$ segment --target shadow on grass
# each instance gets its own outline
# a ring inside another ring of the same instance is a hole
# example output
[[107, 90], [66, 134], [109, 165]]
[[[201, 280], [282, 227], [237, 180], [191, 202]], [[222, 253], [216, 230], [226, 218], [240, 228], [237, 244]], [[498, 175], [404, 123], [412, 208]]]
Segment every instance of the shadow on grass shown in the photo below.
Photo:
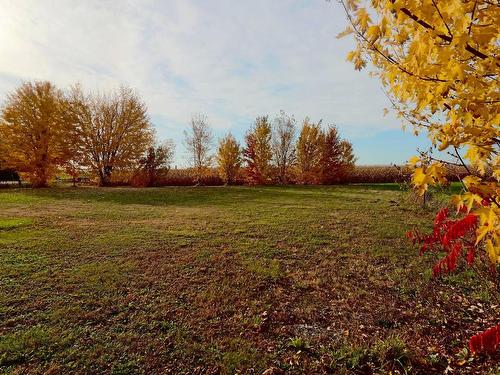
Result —
[[405, 190], [401, 188], [399, 184], [395, 183], [375, 183], [371, 184], [354, 184], [346, 185], [349, 187], [355, 189], [369, 190], [384, 191], [403, 191]]
[[[76, 200], [88, 203], [97, 203], [102, 202], [128, 205], [179, 206], [229, 206], [242, 204], [246, 202], [254, 202], [271, 203], [289, 193], [292, 197], [300, 192], [290, 188], [254, 187], [177, 187], [143, 188], [116, 187], [108, 188], [87, 187], [71, 188], [20, 189], [0, 192], [0, 202], [23, 203], [32, 203], [36, 201], [57, 200]], [[315, 194], [308, 188], [302, 188], [302, 194]]]
[[[401, 185], [397, 183], [374, 183], [372, 184], [368, 183], [363, 184], [354, 184], [346, 185], [354, 189], [372, 190], [379, 191], [409, 191], [409, 188]], [[462, 192], [462, 185], [458, 182], [452, 182], [449, 186], [445, 187], [441, 187], [435, 188], [431, 187], [430, 190], [433, 193], [439, 193], [447, 195], [458, 194]]]
[[356, 194], [376, 190], [400, 191], [399, 186], [395, 184], [361, 184], [359, 185], [316, 186], [253, 186], [203, 187], [170, 187], [148, 188], [115, 187], [105, 188], [89, 187], [67, 188], [26, 189], [13, 189], [0, 192], [0, 202], [23, 203], [33, 203], [37, 200], [76, 200], [88, 203], [96, 203], [101, 202], [130, 205], [134, 204], [160, 206], [235, 206], [250, 202], [267, 204], [280, 203], [293, 203], [298, 200], [302, 202], [309, 200], [344, 198], [346, 193], [353, 192], [353, 200]]

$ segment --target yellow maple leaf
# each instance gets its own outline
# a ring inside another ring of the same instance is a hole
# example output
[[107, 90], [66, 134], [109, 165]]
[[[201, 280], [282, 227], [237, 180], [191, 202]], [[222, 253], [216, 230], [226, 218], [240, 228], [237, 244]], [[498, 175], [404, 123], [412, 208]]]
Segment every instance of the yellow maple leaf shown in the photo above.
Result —
[[421, 159], [417, 156], [414, 156], [409, 159], [407, 164], [412, 167], [416, 165], [420, 160]]
[[369, 15], [366, 10], [365, 8], [359, 8], [356, 13], [357, 21], [360, 28], [363, 32], [367, 30], [369, 22], [371, 21]]

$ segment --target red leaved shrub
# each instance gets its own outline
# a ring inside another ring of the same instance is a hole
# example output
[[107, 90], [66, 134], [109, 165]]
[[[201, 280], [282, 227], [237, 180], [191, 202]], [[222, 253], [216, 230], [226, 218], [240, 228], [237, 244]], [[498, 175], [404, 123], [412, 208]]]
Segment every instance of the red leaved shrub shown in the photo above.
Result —
[[446, 255], [436, 263], [433, 269], [433, 275], [438, 276], [444, 273], [448, 273], [455, 270], [460, 256], [464, 255], [463, 249], [469, 249], [464, 258], [468, 264], [472, 264], [474, 257], [474, 249], [470, 249], [475, 244], [475, 234], [477, 227], [477, 216], [473, 214], [468, 214], [461, 218], [453, 220], [449, 216], [449, 211], [446, 207], [438, 212], [434, 221], [433, 231], [429, 234], [424, 234], [416, 230], [407, 232], [407, 237], [411, 239], [415, 243], [421, 244], [420, 254], [430, 251], [445, 251]]
[[483, 332], [475, 335], [471, 338], [469, 344], [469, 348], [472, 353], [494, 353], [500, 346], [500, 324], [495, 327], [490, 328]]
[[[436, 277], [456, 270], [459, 261], [462, 257], [465, 262], [469, 266], [473, 264], [476, 258], [475, 256], [478, 245], [476, 239], [476, 232], [478, 225], [478, 217], [473, 214], [466, 213], [466, 209], [462, 210], [462, 217], [455, 219], [449, 218], [449, 209], [443, 208], [437, 214], [434, 221], [433, 231], [428, 234], [424, 234], [416, 230], [407, 232], [407, 237], [411, 239], [413, 242], [421, 245], [420, 254], [431, 251], [439, 252], [443, 251], [447, 254], [437, 262], [433, 268], [433, 276]], [[493, 353], [500, 347], [500, 324], [483, 332], [473, 336], [469, 342], [469, 347], [472, 353]], [[494, 274], [496, 269], [492, 266], [491, 270]]]

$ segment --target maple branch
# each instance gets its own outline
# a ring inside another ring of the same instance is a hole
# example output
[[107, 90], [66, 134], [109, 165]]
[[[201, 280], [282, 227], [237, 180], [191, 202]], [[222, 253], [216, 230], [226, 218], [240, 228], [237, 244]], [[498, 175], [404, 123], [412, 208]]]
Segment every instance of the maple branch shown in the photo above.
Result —
[[468, 35], [470, 35], [472, 27], [474, 20], [475, 12], [477, 5], [477, 1], [475, 1], [474, 4], [471, 15], [471, 21], [468, 28]]
[[448, 31], [449, 35], [453, 38], [453, 35], [449, 27], [444, 19], [444, 18], [439, 9], [435, 1], [436, 0], [432, 0], [432, 2], [434, 6], [438, 13], [438, 14], [443, 22], [443, 23]]
[[457, 157], [459, 159], [463, 166], [467, 171], [469, 175], [472, 175], [471, 171], [469, 169], [466, 165], [458, 151], [457, 147], [455, 146], [453, 146]]
[[343, 6], [344, 10], [349, 22], [353, 28], [353, 29], [358, 36], [358, 37], [362, 38], [365, 42], [366, 43], [372, 47], [374, 51], [378, 53], [391, 64], [395, 64], [399, 66], [399, 65], [396, 60], [394, 60], [391, 56], [387, 56], [369, 41], [366, 38], [357, 28], [354, 21], [353, 20], [351, 15], [348, 10], [346, 5], [343, 0], [340, 0], [341, 5]]
[[484, 4], [487, 4], [493, 6], [499, 6], [499, 5], [498, 3], [494, 3], [489, 1], [483, 1]]
[[430, 160], [438, 162], [449, 165], [458, 166], [456, 167], [461, 167], [464, 165], [457, 163], [455, 163], [451, 161], [447, 161], [442, 159], [437, 158], [433, 156], [429, 155], [430, 154], [424, 151], [418, 150], [417, 151], [421, 156], [429, 159]]
[[439, 82], [448, 82], [450, 81], [437, 78], [416, 75], [415, 73], [411, 72], [405, 68], [396, 60], [389, 55], [387, 55], [381, 51], [375, 44], [367, 39], [362, 32], [358, 30], [343, 0], [340, 0], [345, 12], [347, 17], [357, 36], [363, 40], [369, 47], [373, 51], [377, 53], [383, 57], [387, 61], [392, 64], [397, 66], [399, 70], [409, 75], [417, 78], [424, 81]]
[[[410, 18], [425, 28], [430, 30], [435, 31], [435, 27], [425, 21], [421, 19], [406, 8], [400, 8], [400, 10]], [[465, 50], [482, 59], [488, 58], [489, 56], [480, 51], [473, 47], [468, 43], [465, 45]], [[449, 44], [452, 42], [453, 39], [454, 38], [444, 34], [435, 34], [440, 38], [445, 41]], [[396, 0], [389, 0], [394, 4]], [[500, 66], [500, 65], [500, 64], [496, 64]]]

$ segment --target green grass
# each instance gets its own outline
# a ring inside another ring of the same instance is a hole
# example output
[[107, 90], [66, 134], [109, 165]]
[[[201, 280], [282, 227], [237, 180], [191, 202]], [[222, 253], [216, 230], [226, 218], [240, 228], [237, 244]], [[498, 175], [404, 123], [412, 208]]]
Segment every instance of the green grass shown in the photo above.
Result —
[[45, 330], [38, 326], [36, 326], [23, 331], [19, 331], [15, 333], [2, 336], [0, 339], [0, 365], [7, 366], [12, 364], [21, 363], [25, 360], [26, 354], [30, 352], [47, 346], [50, 342], [50, 336]]
[[24, 218], [7, 218], [3, 219], [0, 219], [0, 230], [4, 230], [3, 231], [12, 229], [20, 227], [31, 224], [32, 220]]
[[[345, 372], [418, 370], [425, 373], [442, 372], [445, 357], [457, 362], [469, 334], [481, 328], [481, 319], [489, 319], [490, 296], [472, 273], [449, 277], [440, 282], [427, 278], [436, 256], [418, 257], [418, 250], [403, 237], [411, 227], [430, 228], [434, 210], [418, 208], [396, 184], [327, 187], [265, 187], [101, 188], [7, 189], [0, 192], [0, 372], [111, 373], [260, 373], [270, 367], [278, 367], [291, 373]], [[465, 295], [469, 304], [482, 303], [481, 311], [455, 307], [453, 301]], [[492, 367], [490, 358], [476, 358], [467, 362], [480, 368]], [[428, 348], [440, 348], [430, 354]]]

